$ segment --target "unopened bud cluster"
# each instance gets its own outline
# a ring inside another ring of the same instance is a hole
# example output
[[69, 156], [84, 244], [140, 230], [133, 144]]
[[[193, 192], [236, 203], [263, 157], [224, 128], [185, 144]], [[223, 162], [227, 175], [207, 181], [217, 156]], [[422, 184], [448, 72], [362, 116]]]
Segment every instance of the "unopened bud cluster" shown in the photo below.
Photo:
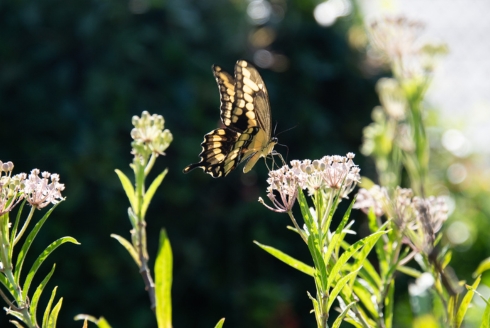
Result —
[[136, 116], [133, 116], [132, 121], [134, 127], [131, 132], [131, 137], [135, 140], [131, 143], [133, 148], [132, 153], [146, 158], [153, 153], [161, 155], [164, 155], [164, 152], [172, 141], [173, 137], [171, 133], [168, 129], [164, 129], [164, 120], [163, 116], [155, 114], [151, 115], [145, 110], [140, 117]]

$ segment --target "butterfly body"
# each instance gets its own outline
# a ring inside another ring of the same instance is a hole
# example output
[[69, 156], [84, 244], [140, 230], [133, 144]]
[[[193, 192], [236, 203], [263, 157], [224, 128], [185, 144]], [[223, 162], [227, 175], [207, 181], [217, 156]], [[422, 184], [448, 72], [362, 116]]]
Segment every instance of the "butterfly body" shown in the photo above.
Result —
[[257, 70], [250, 64], [242, 59], [236, 62], [234, 78], [218, 66], [213, 66], [213, 70], [220, 92], [220, 115], [224, 128], [215, 129], [204, 136], [204, 140], [201, 145], [200, 162], [189, 165], [183, 170], [184, 174], [195, 168], [199, 167], [215, 178], [225, 176], [244, 161], [248, 161], [244, 168], [244, 173], [249, 172], [261, 157], [266, 157], [273, 152], [273, 148], [277, 142], [277, 138], [271, 138], [271, 115], [268, 94], [265, 84]]

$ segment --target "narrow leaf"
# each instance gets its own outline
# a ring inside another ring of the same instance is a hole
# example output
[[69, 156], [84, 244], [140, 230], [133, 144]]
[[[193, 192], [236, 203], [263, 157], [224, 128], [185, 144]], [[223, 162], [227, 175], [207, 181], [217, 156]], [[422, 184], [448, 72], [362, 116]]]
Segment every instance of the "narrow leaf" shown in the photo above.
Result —
[[50, 298], [45, 310], [43, 317], [43, 322], [42, 326], [43, 328], [48, 327], [48, 322], [50, 317], [51, 309], [56, 293], [57, 289], [57, 285], [53, 290]]
[[467, 309], [470, 304], [476, 290], [480, 282], [481, 278], [481, 276], [477, 276], [479, 277], [477, 278], [472, 286], [467, 286], [468, 290], [468, 291], [461, 302], [458, 309], [456, 316], [456, 323], [458, 328], [461, 327], [464, 318], [466, 314]]
[[38, 287], [37, 287], [31, 300], [31, 304], [29, 309], [31, 316], [37, 325], [36, 317], [37, 313], [37, 308], [39, 300], [40, 297], [43, 291], [49, 280], [53, 274], [56, 266], [56, 264], [54, 264], [51, 270], [42, 281]]
[[349, 219], [352, 207], [354, 203], [355, 199], [351, 202], [351, 203], [348, 209], [345, 213], [332, 238], [329, 244], [328, 245], [327, 251], [324, 256], [324, 259], [325, 263], [329, 263], [331, 255], [334, 249], [338, 249], [338, 247], [341, 243], [343, 239], [342, 236], [342, 232]]
[[146, 212], [151, 201], [157, 189], [160, 185], [166, 175], [169, 169], [165, 169], [164, 171], [155, 178], [146, 192], [143, 199], [141, 214], [141, 219], [145, 218]]
[[159, 248], [155, 264], [155, 287], [156, 307], [155, 311], [159, 328], [172, 328], [172, 312], [171, 295], [172, 275], [173, 259], [171, 246], [165, 230], [161, 229]]
[[480, 328], [490, 328], [490, 302], [487, 301], [487, 305], [486, 306], [483, 314], [481, 323]]
[[331, 307], [337, 296], [347, 283], [350, 279], [356, 276], [359, 270], [358, 270], [351, 272], [345, 276], [338, 280], [331, 292], [330, 292], [328, 301], [327, 306], [327, 312], [329, 312]]
[[135, 209], [137, 208], [137, 200], [135, 196], [135, 192], [132, 184], [128, 177], [121, 171], [117, 168], [115, 171], [119, 178], [123, 188], [127, 196], [132, 208]]
[[[24, 199], [21, 203], [17, 212], [16, 218], [13, 226], [11, 232], [10, 236], [10, 240], [13, 242], [17, 233], [19, 223], [20, 223], [21, 214], [25, 204], [26, 203], [26, 199]], [[12, 244], [9, 250], [9, 258], [12, 259], [14, 247]]]
[[64, 298], [60, 298], [60, 299], [53, 309], [49, 317], [47, 328], [56, 328], [57, 319], [60, 311], [63, 299]]
[[225, 320], [225, 318], [223, 318], [216, 324], [215, 328], [222, 328]]
[[340, 326], [343, 320], [353, 305], [354, 307], [355, 302], [351, 302], [353, 303], [348, 304], [339, 316], [337, 317], [332, 326], [332, 328], [340, 328]]
[[309, 249], [315, 265], [316, 271], [319, 274], [321, 286], [318, 287], [322, 290], [326, 290], [328, 278], [326, 267], [319, 249], [318, 248], [315, 240], [313, 236], [313, 235], [310, 234], [308, 238], [308, 247]]
[[298, 197], [297, 199], [301, 210], [302, 216], [310, 234], [318, 235], [318, 229], [313, 217], [311, 213], [306, 199], [304, 195], [303, 191], [299, 186], [298, 188]]
[[480, 275], [484, 272], [490, 269], [490, 257], [489, 257], [480, 262], [479, 266], [478, 267], [473, 274], [473, 278], [475, 278]]
[[120, 242], [120, 243], [129, 253], [138, 266], [139, 268], [141, 265], [141, 263], [138, 255], [132, 244], [127, 240], [123, 237], [116, 234], [111, 234], [110, 236]]
[[28, 251], [37, 234], [54, 209], [55, 209], [59, 203], [49, 209], [41, 219], [35, 225], [27, 237], [18, 255], [15, 267], [15, 271], [14, 275], [16, 283], [20, 284], [20, 276], [23, 264]]
[[397, 268], [396, 270], [403, 273], [407, 275], [415, 278], [419, 278], [420, 277], [422, 273], [416, 269], [410, 267], [404, 266], [397, 266]]
[[23, 326], [17, 321], [13, 320], [9, 320], [10, 324], [11, 323], [18, 328], [24, 328], [24, 326]]
[[376, 303], [375, 305], [376, 300], [373, 301], [373, 294], [369, 289], [367, 286], [363, 286], [360, 282], [360, 279], [357, 279], [353, 287], [353, 290], [355, 294], [359, 299], [366, 310], [370, 313], [373, 318], [378, 319], [379, 314], [377, 308]]
[[394, 298], [395, 284], [393, 279], [392, 279], [388, 288], [389, 288], [387, 295], [384, 301], [385, 305], [385, 327], [388, 328], [392, 328], [393, 326], [393, 320], [394, 302]]
[[295, 259], [279, 250], [270, 246], [264, 245], [256, 241], [253, 242], [267, 252], [283, 262], [300, 271], [310, 276], [314, 277], [315, 269], [312, 267], [300, 261]]
[[101, 317], [98, 319], [93, 316], [85, 314], [80, 314], [75, 316], [74, 320], [82, 320], [94, 323], [95, 324], [100, 328], [111, 328], [111, 327], [104, 317]]
[[79, 243], [74, 238], [70, 237], [64, 237], [55, 241], [48, 246], [39, 256], [32, 266], [27, 276], [24, 284], [22, 293], [25, 300], [28, 293], [28, 291], [33, 278], [40, 266], [44, 261], [56, 248], [65, 243], [68, 242], [79, 245]]

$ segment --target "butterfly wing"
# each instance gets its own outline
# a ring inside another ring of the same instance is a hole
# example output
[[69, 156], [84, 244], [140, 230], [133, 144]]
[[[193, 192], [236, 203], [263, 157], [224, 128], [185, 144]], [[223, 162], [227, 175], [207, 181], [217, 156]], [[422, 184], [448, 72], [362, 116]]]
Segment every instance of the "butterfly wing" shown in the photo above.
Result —
[[239, 148], [235, 146], [240, 134], [230, 129], [217, 128], [204, 136], [204, 140], [201, 144], [202, 150], [200, 154], [200, 161], [197, 163], [191, 164], [184, 168], [183, 172], [186, 173], [198, 167], [203, 169], [205, 173], [209, 174], [215, 178], [225, 176], [236, 167], [239, 163], [241, 155]]
[[267, 89], [259, 73], [254, 67], [244, 60], [238, 60], [235, 66], [235, 77], [224, 71], [218, 66], [213, 66], [213, 72], [220, 91], [220, 116], [225, 128], [216, 129], [205, 135], [200, 155], [200, 162], [187, 166], [184, 170], [184, 174], [195, 168], [199, 167], [215, 178], [225, 176], [242, 162], [248, 160], [244, 168], [245, 173], [251, 170], [260, 157], [265, 157], [272, 152], [273, 147], [277, 142], [276, 138], [271, 139], [271, 113]]

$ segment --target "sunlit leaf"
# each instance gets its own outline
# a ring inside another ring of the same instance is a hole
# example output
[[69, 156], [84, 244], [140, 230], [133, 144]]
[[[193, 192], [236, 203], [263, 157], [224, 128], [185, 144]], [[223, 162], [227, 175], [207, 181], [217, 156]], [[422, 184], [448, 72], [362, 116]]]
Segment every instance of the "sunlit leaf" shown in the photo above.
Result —
[[157, 189], [160, 185], [166, 175], [169, 169], [165, 169], [164, 171], [155, 178], [146, 192], [144, 197], [143, 200], [141, 212], [141, 219], [145, 218], [146, 212], [151, 201]]
[[390, 283], [388, 289], [389, 287], [388, 292], [384, 301], [385, 307], [384, 315], [385, 319], [385, 327], [388, 328], [392, 328], [393, 322], [394, 301], [395, 301], [394, 295], [395, 289], [395, 282], [393, 278]]
[[94, 323], [95, 324], [100, 328], [111, 328], [111, 327], [104, 317], [101, 317], [98, 319], [93, 316], [85, 314], [80, 314], [76, 316], [75, 316], [74, 320], [82, 320]]
[[225, 320], [225, 318], [223, 318], [216, 324], [215, 328], [222, 328]]
[[340, 326], [343, 320], [347, 314], [351, 307], [355, 305], [355, 302], [352, 302], [345, 307], [341, 313], [336, 319], [332, 325], [332, 328], [340, 328]]
[[20, 284], [20, 276], [23, 264], [28, 251], [37, 234], [54, 209], [55, 209], [59, 203], [49, 209], [44, 215], [35, 225], [27, 237], [18, 255], [15, 267], [15, 272], [14, 274], [16, 283]]
[[159, 249], [155, 263], [155, 287], [156, 307], [155, 311], [159, 328], [172, 328], [172, 312], [171, 295], [172, 275], [173, 259], [171, 246], [165, 230], [162, 229], [160, 235]]
[[330, 308], [335, 300], [337, 296], [351, 278], [356, 276], [358, 272], [358, 270], [351, 272], [337, 281], [334, 288], [332, 290], [329, 295], [327, 306], [327, 312], [330, 311]]
[[42, 328], [44, 328], [48, 327], [48, 323], [50, 318], [51, 309], [56, 293], [57, 289], [57, 285], [53, 290], [48, 303], [45, 310], [43, 317], [43, 319]]
[[78, 241], [71, 237], [64, 237], [57, 240], [52, 243], [41, 253], [32, 266], [27, 276], [23, 287], [23, 291], [22, 291], [24, 299], [26, 299], [30, 285], [37, 271], [46, 258], [57, 248], [64, 243], [68, 242], [79, 245]]
[[43, 291], [49, 280], [54, 272], [56, 265], [54, 264], [51, 270], [42, 281], [36, 289], [32, 298], [31, 299], [31, 303], [29, 311], [30, 311], [31, 316], [36, 323], [37, 323], [36, 319], [37, 311], [37, 307], [39, 299]]
[[139, 267], [141, 266], [141, 262], [137, 253], [133, 246], [128, 240], [123, 237], [116, 234], [111, 234], [110, 236], [120, 242], [120, 243], [129, 253], [138, 266]]
[[[13, 226], [11, 230], [10, 239], [13, 242], [17, 233], [18, 225], [19, 225], [22, 212], [23, 209], [26, 202], [26, 199], [24, 199], [20, 204], [19, 208], [17, 212], [16, 218]], [[13, 253], [13, 251], [15, 247], [12, 245], [9, 250], [9, 258], [12, 259]]]
[[477, 268], [473, 274], [473, 278], [475, 278], [480, 275], [484, 272], [490, 269], [490, 257], [489, 257], [480, 262], [480, 263]]
[[486, 306], [483, 314], [481, 323], [480, 328], [490, 328], [490, 302], [487, 301], [487, 305]]
[[60, 298], [60, 299], [53, 309], [50, 315], [49, 316], [47, 327], [48, 328], [56, 328], [57, 319], [60, 311], [63, 299], [64, 298]]
[[137, 208], [137, 199], [135, 196], [135, 192], [132, 184], [128, 177], [121, 171], [117, 168], [115, 171], [119, 178], [122, 186], [127, 196], [132, 208], [135, 209]]
[[440, 327], [435, 317], [431, 314], [426, 314], [424, 315], [415, 317], [413, 321], [412, 326], [414, 328], [438, 328]]
[[464, 318], [466, 314], [467, 309], [470, 304], [476, 290], [480, 282], [481, 278], [481, 276], [477, 276], [479, 277], [477, 278], [472, 286], [467, 286], [468, 290], [466, 294], [462, 300], [460, 305], [459, 306], [456, 316], [456, 321], [457, 327], [461, 327]]
[[315, 272], [314, 268], [300, 261], [295, 259], [279, 250], [270, 246], [264, 245], [254, 240], [254, 243], [278, 259], [296, 269], [304, 273], [313, 277]]
[[319, 275], [321, 286], [318, 287], [321, 289], [327, 289], [327, 281], [328, 277], [325, 264], [324, 262], [316, 241], [312, 234], [308, 237], [308, 247], [312, 256], [315, 265], [316, 271]]
[[310, 211], [308, 203], [304, 195], [304, 194], [303, 190], [299, 187], [298, 188], [298, 195], [297, 199], [300, 206], [301, 211], [305, 224], [308, 229], [309, 233], [314, 235], [318, 235], [318, 231], [317, 226], [314, 221], [314, 219]]

